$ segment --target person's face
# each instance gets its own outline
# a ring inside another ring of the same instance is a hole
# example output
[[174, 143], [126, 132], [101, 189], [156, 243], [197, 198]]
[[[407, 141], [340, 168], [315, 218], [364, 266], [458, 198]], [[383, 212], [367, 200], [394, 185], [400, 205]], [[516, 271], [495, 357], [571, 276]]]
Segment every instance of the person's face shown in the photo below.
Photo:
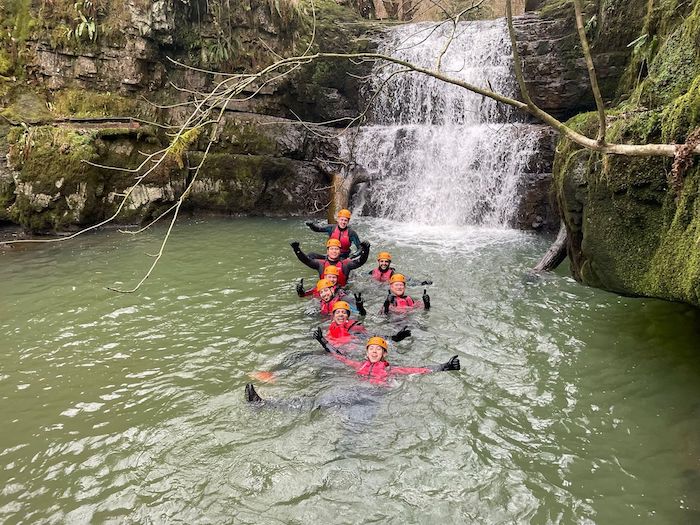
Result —
[[329, 281], [335, 285], [336, 283], [337, 285], [338, 276], [334, 274], [324, 274], [323, 278]]
[[385, 351], [381, 346], [374, 344], [367, 346], [367, 358], [371, 363], [375, 363], [381, 361], [384, 356]]
[[337, 219], [337, 223], [340, 228], [343, 229], [347, 227], [349, 222], [349, 219], [346, 217], [338, 217]]
[[341, 325], [347, 321], [349, 317], [347, 310], [342, 309], [338, 309], [334, 311], [333, 316], [333, 320], [336, 324]]
[[381, 270], [386, 270], [389, 266], [391, 262], [390, 260], [386, 259], [379, 259], [378, 261], [378, 265]]
[[393, 294], [397, 296], [400, 296], [404, 294], [405, 290], [405, 283], [398, 281], [397, 281], [390, 284], [390, 289]]
[[333, 260], [337, 259], [340, 255], [340, 247], [334, 246], [329, 246], [327, 249], [327, 254], [329, 258]]
[[319, 291], [319, 295], [322, 300], [327, 302], [328, 301], [332, 298], [333, 293], [332, 288], [328, 287], [324, 288]]

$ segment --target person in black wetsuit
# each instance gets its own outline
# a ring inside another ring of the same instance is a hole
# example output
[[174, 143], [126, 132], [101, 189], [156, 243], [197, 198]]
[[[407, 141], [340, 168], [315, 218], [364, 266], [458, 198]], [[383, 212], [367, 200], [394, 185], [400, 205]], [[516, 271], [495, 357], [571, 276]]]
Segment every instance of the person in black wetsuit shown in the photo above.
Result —
[[331, 265], [338, 267], [339, 271], [338, 280], [338, 286], [342, 287], [346, 286], [350, 272], [355, 269], [360, 267], [367, 261], [369, 254], [370, 243], [366, 241], [361, 243], [360, 255], [358, 259], [340, 259], [340, 241], [333, 239], [329, 239], [326, 244], [327, 248], [327, 255], [323, 258], [313, 259], [308, 256], [300, 249], [300, 245], [297, 241], [293, 241], [290, 245], [298, 259], [304, 264], [318, 271], [320, 277], [322, 276], [326, 267]]
[[351, 213], [348, 209], [343, 209], [338, 212], [336, 225], [330, 224], [321, 226], [312, 221], [306, 221], [305, 224], [311, 229], [316, 232], [324, 233], [328, 234], [329, 239], [336, 239], [340, 241], [341, 245], [340, 259], [347, 259], [350, 255], [351, 246], [354, 245], [357, 249], [361, 249], [361, 243], [359, 237], [355, 231], [348, 227], [349, 221], [351, 217]]

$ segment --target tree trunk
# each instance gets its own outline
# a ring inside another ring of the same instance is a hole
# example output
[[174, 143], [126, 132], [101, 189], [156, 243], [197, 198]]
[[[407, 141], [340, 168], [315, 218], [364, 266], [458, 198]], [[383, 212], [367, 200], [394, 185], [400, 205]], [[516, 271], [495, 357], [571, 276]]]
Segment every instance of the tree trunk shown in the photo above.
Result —
[[535, 272], [551, 271], [555, 269], [563, 262], [567, 255], [566, 249], [567, 243], [567, 234], [564, 222], [562, 220], [559, 232], [554, 242], [539, 262], [532, 270]]

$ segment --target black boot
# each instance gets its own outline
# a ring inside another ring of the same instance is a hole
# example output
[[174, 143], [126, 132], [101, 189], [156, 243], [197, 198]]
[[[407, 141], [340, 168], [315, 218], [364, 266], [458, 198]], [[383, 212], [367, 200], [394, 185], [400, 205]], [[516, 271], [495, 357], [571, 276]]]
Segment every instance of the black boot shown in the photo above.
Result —
[[247, 402], [262, 402], [263, 400], [257, 393], [254, 388], [252, 384], [246, 384], [245, 391], [245, 397]]

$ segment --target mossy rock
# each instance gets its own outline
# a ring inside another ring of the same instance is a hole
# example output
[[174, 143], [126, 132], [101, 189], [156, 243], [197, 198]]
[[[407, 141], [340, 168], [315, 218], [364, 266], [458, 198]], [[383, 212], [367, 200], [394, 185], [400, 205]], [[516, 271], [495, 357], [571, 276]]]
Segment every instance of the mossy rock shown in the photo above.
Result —
[[[583, 283], [627, 295], [648, 296], [700, 305], [700, 273], [698, 255], [698, 241], [700, 233], [700, 195], [698, 191], [700, 167], [686, 173], [682, 194], [677, 197], [669, 187], [667, 178], [671, 170], [672, 159], [665, 157], [629, 157], [600, 154], [582, 149], [564, 138], [557, 148], [554, 171], [557, 196], [570, 236], [569, 252], [574, 276]], [[658, 142], [666, 135], [664, 113], [657, 110], [632, 113], [620, 113], [614, 116], [608, 137], [611, 142], [624, 143]], [[591, 136], [595, 133], [596, 113], [587, 113], [567, 122], [574, 128]]]

